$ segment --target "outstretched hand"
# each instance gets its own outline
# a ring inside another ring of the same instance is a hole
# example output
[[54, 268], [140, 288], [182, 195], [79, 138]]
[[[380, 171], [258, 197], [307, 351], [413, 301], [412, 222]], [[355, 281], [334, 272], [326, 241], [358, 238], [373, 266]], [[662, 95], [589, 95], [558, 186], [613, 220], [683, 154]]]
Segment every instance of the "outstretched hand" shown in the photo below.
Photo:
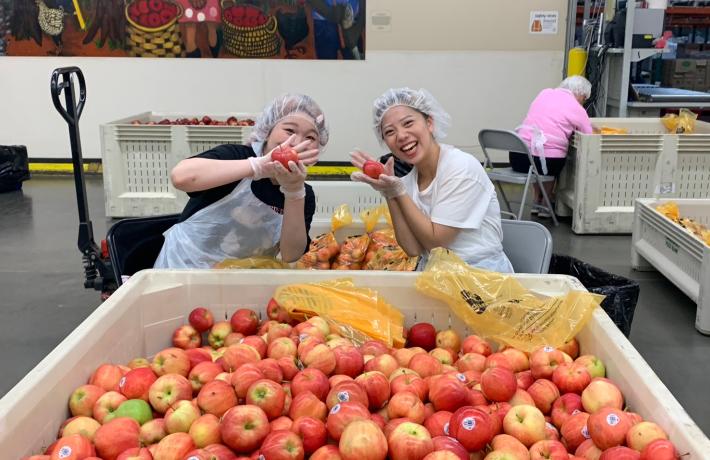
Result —
[[[394, 176], [394, 157], [390, 157], [384, 167], [384, 172], [380, 175], [378, 179], [374, 179], [359, 171], [351, 173], [351, 181], [367, 183], [374, 189], [380, 192], [386, 198], [394, 198], [406, 194], [406, 188], [401, 178]], [[378, 161], [368, 153], [356, 150], [351, 153], [351, 163], [360, 169], [362, 169], [366, 161]]]

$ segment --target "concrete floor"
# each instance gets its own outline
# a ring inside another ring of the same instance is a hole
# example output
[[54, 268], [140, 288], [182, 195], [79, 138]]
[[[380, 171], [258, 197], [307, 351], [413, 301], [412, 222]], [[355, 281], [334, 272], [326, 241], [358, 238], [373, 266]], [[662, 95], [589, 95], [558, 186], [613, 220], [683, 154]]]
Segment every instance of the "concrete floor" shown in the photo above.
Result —
[[[0, 194], [0, 329], [0, 397], [15, 384], [100, 304], [99, 293], [83, 289], [81, 258], [76, 246], [78, 222], [73, 181], [70, 177], [37, 176], [24, 184], [24, 191]], [[637, 280], [641, 286], [641, 295], [636, 309], [630, 340], [657, 374], [706, 434], [710, 435], [710, 400], [707, 396], [710, 379], [707, 363], [710, 355], [710, 338], [701, 335], [694, 330], [695, 304], [657, 272], [633, 272], [629, 265], [630, 236], [578, 236], [571, 232], [569, 223], [562, 222], [558, 228], [551, 227], [556, 253], [571, 255], [611, 272]], [[104, 217], [102, 180], [98, 177], [88, 177], [87, 191], [96, 239], [102, 238], [111, 222]]]

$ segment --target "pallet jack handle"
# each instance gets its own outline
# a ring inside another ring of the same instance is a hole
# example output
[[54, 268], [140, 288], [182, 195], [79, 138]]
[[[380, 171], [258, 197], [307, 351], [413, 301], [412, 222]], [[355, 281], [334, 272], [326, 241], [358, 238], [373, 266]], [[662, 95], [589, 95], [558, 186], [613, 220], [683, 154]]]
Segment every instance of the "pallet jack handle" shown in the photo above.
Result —
[[[86, 87], [84, 75], [78, 67], [73, 66], [54, 69], [51, 78], [50, 87], [52, 100], [56, 109], [68, 124], [71, 147], [73, 169], [79, 217], [78, 248], [82, 252], [85, 275], [84, 287], [104, 291], [106, 282], [113, 282], [113, 273], [109, 265], [101, 256], [101, 251], [94, 239], [93, 229], [89, 214], [85, 183], [79, 126], [79, 120], [86, 101]], [[78, 82], [79, 92], [78, 99], [75, 91], [74, 80]], [[63, 106], [60, 98], [63, 91], [65, 105]]]

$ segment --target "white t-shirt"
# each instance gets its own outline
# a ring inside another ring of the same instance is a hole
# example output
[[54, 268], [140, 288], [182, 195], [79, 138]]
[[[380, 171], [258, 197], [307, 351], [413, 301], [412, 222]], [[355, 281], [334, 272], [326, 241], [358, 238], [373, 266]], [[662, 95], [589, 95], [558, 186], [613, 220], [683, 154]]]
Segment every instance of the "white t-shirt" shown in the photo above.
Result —
[[[417, 184], [418, 174], [416, 167], [403, 178], [408, 194], [419, 209], [435, 223], [461, 229], [457, 236], [448, 248], [469, 264], [483, 269], [508, 273], [513, 272], [513, 268], [503, 251], [502, 244], [503, 235], [501, 225], [500, 209], [494, 187], [480, 163], [472, 156], [450, 145], [442, 144], [435, 178], [425, 190], [420, 191]], [[425, 260], [429, 254], [423, 254]]]

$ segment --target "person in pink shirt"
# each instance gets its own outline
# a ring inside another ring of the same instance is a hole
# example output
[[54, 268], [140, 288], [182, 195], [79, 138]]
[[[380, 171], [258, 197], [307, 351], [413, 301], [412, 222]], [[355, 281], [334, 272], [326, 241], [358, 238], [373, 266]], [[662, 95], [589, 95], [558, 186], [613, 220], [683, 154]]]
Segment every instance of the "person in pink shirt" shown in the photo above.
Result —
[[[570, 138], [574, 132], [592, 133], [592, 127], [589, 117], [582, 105], [591, 95], [591, 83], [582, 76], [571, 76], [562, 81], [558, 88], [550, 88], [542, 90], [531, 104], [525, 119], [516, 130], [518, 134], [528, 145], [539, 174], [558, 177], [565, 163]], [[517, 172], [526, 173], [531, 165], [526, 154], [515, 152], [509, 152], [509, 159], [512, 169]], [[533, 213], [537, 213], [542, 217], [549, 217], [547, 211], [539, 209], [536, 205], [542, 205], [542, 196], [539, 186], [535, 182]], [[544, 187], [550, 201], [554, 201], [553, 193], [555, 182], [545, 182]]]

